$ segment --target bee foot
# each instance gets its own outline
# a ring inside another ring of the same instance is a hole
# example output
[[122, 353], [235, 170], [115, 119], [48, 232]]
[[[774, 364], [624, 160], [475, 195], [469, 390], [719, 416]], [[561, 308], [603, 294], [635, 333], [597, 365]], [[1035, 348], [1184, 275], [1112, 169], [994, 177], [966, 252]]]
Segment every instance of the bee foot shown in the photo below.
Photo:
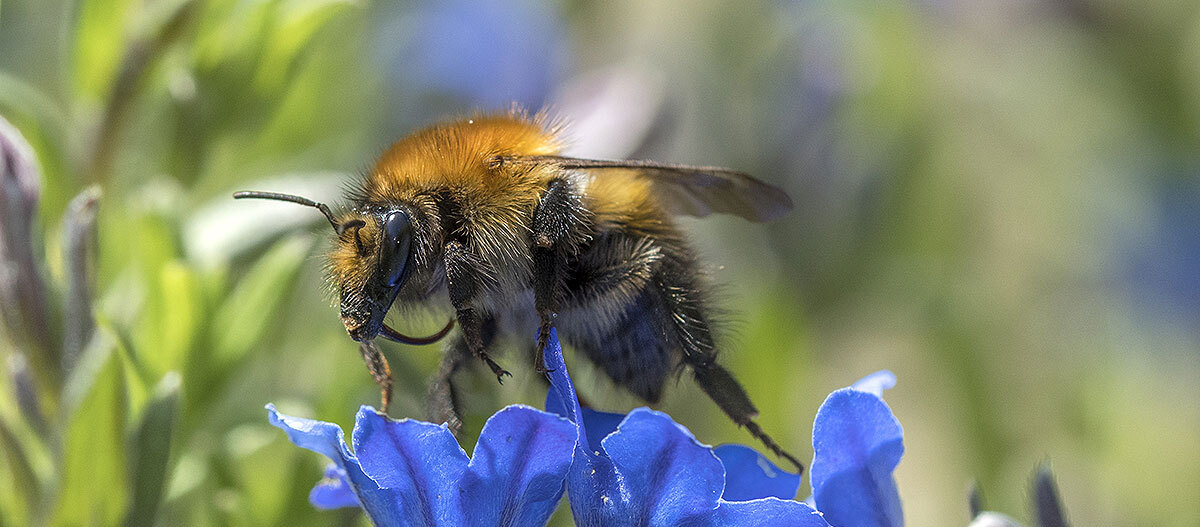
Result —
[[512, 376], [511, 373], [504, 369], [491, 359], [485, 357], [484, 359], [493, 372], [497, 377], [499, 383], [503, 385], [503, 376]]
[[512, 377], [512, 374], [506, 370], [501, 369], [496, 372], [498, 382], [503, 386], [504, 380], [503, 382], [504, 376]]

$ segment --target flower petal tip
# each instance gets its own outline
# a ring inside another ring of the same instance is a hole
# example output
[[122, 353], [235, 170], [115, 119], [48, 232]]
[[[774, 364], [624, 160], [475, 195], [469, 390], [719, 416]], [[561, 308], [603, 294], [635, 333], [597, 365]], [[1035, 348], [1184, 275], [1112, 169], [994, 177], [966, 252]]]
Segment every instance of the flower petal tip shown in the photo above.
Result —
[[268, 419], [271, 424], [284, 431], [292, 443], [301, 447], [324, 455], [336, 463], [342, 463], [347, 459], [353, 459], [346, 447], [344, 440], [344, 433], [339, 425], [311, 419], [296, 417], [281, 413], [276, 410], [273, 404], [268, 404], [266, 408], [268, 412]]
[[890, 370], [881, 370], [863, 377], [849, 388], [859, 391], [871, 393], [882, 398], [883, 391], [893, 388], [897, 382], [896, 376]]
[[388, 418], [387, 415], [380, 412], [372, 406], [368, 405], [361, 405], [355, 415], [355, 422], [357, 423], [361, 420], [370, 416]]

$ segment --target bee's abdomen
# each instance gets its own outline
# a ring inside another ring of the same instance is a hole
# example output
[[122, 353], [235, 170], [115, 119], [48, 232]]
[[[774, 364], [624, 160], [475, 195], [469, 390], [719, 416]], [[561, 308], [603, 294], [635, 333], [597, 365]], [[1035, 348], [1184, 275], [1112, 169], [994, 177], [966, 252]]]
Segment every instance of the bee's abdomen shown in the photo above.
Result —
[[690, 365], [708, 365], [716, 358], [709, 324], [710, 308], [702, 287], [695, 260], [678, 237], [644, 237], [624, 231], [599, 237], [585, 249], [572, 272], [569, 284], [570, 293], [563, 321], [569, 342], [579, 348], [614, 381], [650, 403], [660, 399], [667, 375], [679, 370], [681, 361]]
[[651, 403], [657, 402], [661, 397], [668, 374], [675, 369], [676, 354], [667, 340], [663, 338], [663, 318], [661, 308], [655, 305], [654, 291], [644, 290], [632, 304], [628, 305], [620, 321], [607, 327], [605, 331], [573, 343], [579, 348], [617, 384], [623, 386], [636, 396]]

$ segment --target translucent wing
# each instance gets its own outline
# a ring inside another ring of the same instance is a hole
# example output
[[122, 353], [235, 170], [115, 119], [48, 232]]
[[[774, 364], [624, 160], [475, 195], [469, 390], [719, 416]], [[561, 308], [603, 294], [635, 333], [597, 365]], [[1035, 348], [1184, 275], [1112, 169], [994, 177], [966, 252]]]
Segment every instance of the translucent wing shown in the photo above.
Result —
[[733, 214], [755, 222], [771, 221], [790, 211], [793, 206], [791, 198], [781, 189], [743, 173], [720, 167], [680, 165], [636, 160], [613, 161], [580, 159], [556, 156], [503, 157], [500, 163], [541, 164], [552, 164], [565, 169], [585, 170], [598, 175], [607, 170], [633, 171], [653, 181], [658, 201], [671, 213], [703, 217], [713, 213]]

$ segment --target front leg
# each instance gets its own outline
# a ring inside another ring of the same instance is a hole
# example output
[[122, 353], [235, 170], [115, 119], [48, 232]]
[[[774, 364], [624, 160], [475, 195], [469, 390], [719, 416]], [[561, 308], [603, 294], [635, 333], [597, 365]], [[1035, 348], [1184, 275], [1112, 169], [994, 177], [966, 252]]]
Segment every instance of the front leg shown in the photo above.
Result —
[[532, 251], [534, 267], [533, 286], [535, 305], [540, 322], [535, 357], [535, 369], [545, 374], [544, 351], [553, 322], [557, 314], [564, 289], [563, 280], [568, 259], [578, 253], [579, 246], [590, 238], [588, 216], [575, 183], [567, 178], [557, 178], [550, 182], [533, 216], [532, 241]]
[[504, 375], [512, 376], [509, 372], [500, 367], [489, 355], [484, 344], [482, 333], [484, 318], [476, 306], [479, 293], [479, 281], [484, 274], [481, 263], [459, 242], [451, 241], [445, 245], [444, 258], [450, 300], [456, 311], [456, 317], [464, 340], [469, 350], [478, 358], [486, 363], [502, 384]]
[[381, 405], [380, 412], [387, 415], [393, 391], [393, 380], [387, 360], [382, 351], [373, 340], [365, 340], [360, 343], [360, 352], [374, 381], [381, 388]]

